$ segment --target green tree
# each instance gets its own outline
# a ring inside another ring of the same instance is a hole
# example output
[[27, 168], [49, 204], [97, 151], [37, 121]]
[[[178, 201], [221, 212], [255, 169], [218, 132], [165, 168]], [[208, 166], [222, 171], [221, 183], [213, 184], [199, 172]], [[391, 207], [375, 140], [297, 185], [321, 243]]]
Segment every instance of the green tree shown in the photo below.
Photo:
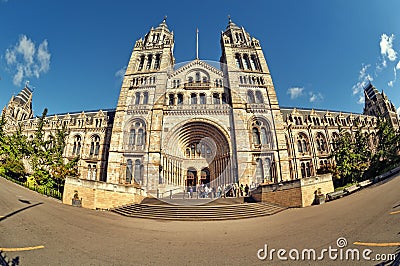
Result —
[[375, 148], [376, 150], [372, 157], [371, 164], [371, 170], [370, 168], [371, 175], [377, 175], [400, 162], [399, 150], [400, 150], [399, 142], [400, 144], [400, 137], [399, 132], [394, 129], [391, 123], [387, 120], [383, 118], [379, 117], [377, 121], [377, 127], [376, 138], [377, 144]]

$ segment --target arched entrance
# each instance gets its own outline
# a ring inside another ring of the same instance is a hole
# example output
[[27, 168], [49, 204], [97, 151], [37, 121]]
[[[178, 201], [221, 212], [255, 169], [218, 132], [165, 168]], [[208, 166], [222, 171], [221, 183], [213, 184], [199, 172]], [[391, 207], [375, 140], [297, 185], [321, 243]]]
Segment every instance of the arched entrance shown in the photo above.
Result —
[[189, 168], [187, 171], [186, 178], [186, 182], [185, 186], [188, 187], [192, 186], [194, 191], [196, 191], [195, 190], [197, 183], [197, 173], [196, 169], [192, 168]]
[[210, 172], [208, 168], [203, 168], [201, 171], [201, 178], [200, 183], [203, 184], [209, 184], [211, 180], [210, 179]]
[[233, 167], [231, 160], [231, 146], [229, 140], [229, 136], [223, 128], [213, 122], [203, 119], [193, 119], [192, 121], [178, 125], [169, 131], [172, 133], [163, 141], [162, 166], [162, 175], [167, 185], [178, 186], [194, 186], [204, 184], [208, 184], [209, 188], [231, 183], [235, 182]]

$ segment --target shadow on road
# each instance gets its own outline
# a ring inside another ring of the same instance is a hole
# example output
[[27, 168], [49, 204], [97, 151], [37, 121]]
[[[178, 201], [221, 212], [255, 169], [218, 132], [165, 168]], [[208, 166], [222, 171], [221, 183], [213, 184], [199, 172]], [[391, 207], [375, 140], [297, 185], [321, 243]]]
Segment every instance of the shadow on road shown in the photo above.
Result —
[[21, 202], [27, 204], [31, 204], [31, 202], [27, 200], [19, 199], [17, 199]]
[[0, 218], [0, 222], [18, 213], [33, 207], [43, 204], [43, 202], [39, 202], [39, 203], [34, 204], [20, 209], [13, 212]]
[[395, 259], [393, 260], [388, 260], [375, 265], [376, 266], [399, 266], [400, 264], [400, 247], [398, 248], [397, 249], [395, 253]]

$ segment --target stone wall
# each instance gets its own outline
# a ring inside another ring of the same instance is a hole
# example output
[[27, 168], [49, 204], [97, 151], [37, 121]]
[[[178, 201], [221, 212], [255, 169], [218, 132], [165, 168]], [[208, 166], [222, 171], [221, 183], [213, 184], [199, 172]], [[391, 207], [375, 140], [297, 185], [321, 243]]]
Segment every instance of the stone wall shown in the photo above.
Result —
[[82, 199], [82, 207], [92, 209], [107, 209], [133, 203], [139, 203], [146, 197], [146, 193], [141, 189], [131, 185], [121, 185], [111, 184], [99, 181], [95, 181], [72, 178], [66, 178], [63, 197], [63, 204], [72, 205], [72, 199], [76, 190], [77, 190], [79, 199]]
[[334, 191], [333, 183], [331, 174], [317, 176], [283, 182], [276, 184], [268, 184], [262, 185], [257, 190], [252, 192], [252, 197], [259, 202], [266, 202], [288, 207], [302, 207], [311, 206], [314, 200], [314, 192], [320, 188], [322, 193], [326, 194]]
[[334, 191], [334, 188], [331, 174], [324, 174], [326, 175], [321, 175], [319, 176], [300, 179], [301, 183], [302, 203], [303, 207], [312, 205], [315, 196], [314, 192], [320, 188], [322, 193], [325, 195], [329, 193]]

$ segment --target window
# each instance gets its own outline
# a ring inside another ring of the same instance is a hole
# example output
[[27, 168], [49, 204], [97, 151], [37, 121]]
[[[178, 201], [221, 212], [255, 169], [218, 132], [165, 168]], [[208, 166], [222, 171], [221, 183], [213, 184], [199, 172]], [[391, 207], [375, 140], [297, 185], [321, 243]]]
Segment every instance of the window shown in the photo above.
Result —
[[144, 131], [141, 127], [138, 131], [137, 145], [141, 146], [142, 144], [143, 146], [144, 140]]
[[242, 59], [241, 58], [240, 54], [237, 53], [235, 56], [235, 58], [236, 64], [239, 69], [243, 69]]
[[191, 104], [197, 104], [197, 95], [194, 93], [192, 93], [191, 96]]
[[196, 72], [195, 74], [195, 78], [197, 84], [198, 83], [200, 82], [200, 72]]
[[127, 160], [126, 171], [126, 181], [127, 183], [131, 183], [132, 177], [132, 160], [130, 159]]
[[188, 83], [193, 83], [193, 77], [189, 77], [188, 79]]
[[183, 104], [183, 94], [180, 93], [176, 96], [178, 96], [177, 99], [177, 104], [179, 105]]
[[247, 97], [248, 99], [247, 98], [248, 103], [255, 103], [255, 100], [253, 91], [249, 90], [247, 93]]
[[200, 93], [200, 104], [206, 104], [206, 95], [204, 93]]
[[145, 57], [143, 54], [140, 58], [138, 69], [138, 71], [141, 71], [143, 68]]
[[73, 150], [72, 154], [74, 155], [78, 155], [80, 154], [81, 146], [81, 137], [78, 135], [76, 135], [74, 139]]
[[220, 100], [219, 95], [218, 93], [214, 93], [213, 96], [213, 104], [220, 104]]
[[326, 141], [324, 136], [321, 132], [317, 133], [316, 138], [317, 149], [319, 152], [323, 152], [327, 151]]
[[259, 131], [257, 127], [253, 127], [252, 132], [253, 138], [253, 142], [255, 145], [259, 145], [261, 144], [260, 135]]
[[140, 94], [141, 93], [137, 92], [135, 94], [135, 104], [138, 105], [140, 104]]
[[301, 163], [301, 172], [302, 178], [305, 178], [306, 176], [305, 164], [303, 163]]
[[254, 68], [254, 69], [259, 70], [261, 70], [260, 66], [259, 61], [256, 55], [251, 55], [251, 62]]
[[153, 55], [151, 54], [149, 55], [148, 56], [147, 61], [146, 70], [149, 70], [151, 67]]
[[305, 134], [301, 133], [300, 133], [297, 138], [298, 150], [301, 153], [308, 153], [309, 151], [309, 144], [308, 139]]
[[148, 92], [147, 91], [143, 93], [143, 104], [148, 104]]
[[173, 98], [175, 98], [174, 95], [175, 94], [169, 94], [169, 105], [172, 105], [170, 106], [174, 105], [174, 103], [175, 99]]
[[205, 75], [202, 79], [203, 84], [204, 83], [207, 83], [208, 81], [207, 77]]
[[146, 143], [146, 139], [145, 124], [140, 120], [135, 122], [134, 122], [127, 133], [126, 141], [125, 143], [129, 146], [126, 148], [131, 149], [142, 149]]
[[157, 54], [155, 58], [154, 69], [156, 69], [156, 70], [160, 68], [160, 54]]
[[263, 163], [261, 159], [259, 158], [257, 159], [256, 160], [256, 182], [258, 183], [262, 183], [264, 178], [264, 174]]
[[263, 103], [264, 101], [263, 100], [263, 96], [261, 92], [262, 91], [256, 91], [256, 103]]
[[90, 151], [90, 155], [97, 155], [99, 154], [100, 144], [100, 137], [98, 135], [94, 135], [96, 136], [93, 136], [91, 140]]
[[142, 180], [142, 167], [141, 163], [139, 159], [137, 159], [136, 161], [135, 159], [134, 175], [134, 180], [135, 182], [140, 184]]
[[244, 58], [245, 68], [249, 70], [253, 69], [251, 67], [249, 58], [247, 54], [244, 54], [243, 58], [243, 60]]
[[271, 129], [269, 122], [263, 119], [258, 119], [254, 121], [253, 120], [252, 126], [253, 144], [260, 145], [260, 144], [265, 148], [272, 148], [273, 144], [273, 137], [270, 127]]
[[135, 129], [131, 129], [129, 135], [129, 145], [135, 145], [136, 141], [136, 131]]

